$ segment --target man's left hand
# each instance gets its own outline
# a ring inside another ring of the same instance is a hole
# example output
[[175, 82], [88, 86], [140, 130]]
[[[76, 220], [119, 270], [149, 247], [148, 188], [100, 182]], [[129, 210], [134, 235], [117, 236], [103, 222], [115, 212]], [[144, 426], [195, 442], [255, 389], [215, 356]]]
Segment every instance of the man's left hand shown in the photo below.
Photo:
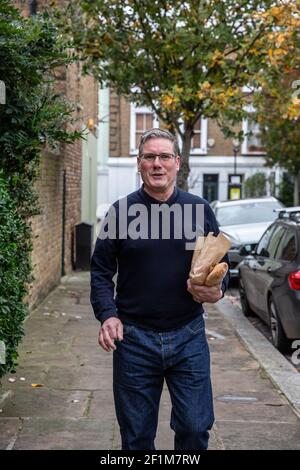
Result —
[[196, 302], [202, 303], [205, 302], [211, 303], [215, 303], [222, 298], [223, 294], [222, 290], [221, 289], [221, 283], [215, 286], [209, 287], [205, 286], [201, 286], [195, 285], [191, 283], [190, 279], [188, 279], [187, 284], [187, 288], [188, 292], [190, 292]]

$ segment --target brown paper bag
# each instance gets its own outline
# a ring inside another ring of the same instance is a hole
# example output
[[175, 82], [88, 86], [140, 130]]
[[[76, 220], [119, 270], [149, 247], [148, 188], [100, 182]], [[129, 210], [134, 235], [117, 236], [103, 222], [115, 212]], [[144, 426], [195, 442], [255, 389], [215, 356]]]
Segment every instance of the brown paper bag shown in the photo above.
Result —
[[[189, 276], [190, 279], [193, 284], [204, 285], [207, 277], [224, 256], [230, 248], [231, 242], [224, 234], [220, 233], [215, 237], [211, 231], [206, 237], [199, 237], [196, 244], [192, 260], [191, 268]], [[225, 277], [226, 271], [224, 275]]]

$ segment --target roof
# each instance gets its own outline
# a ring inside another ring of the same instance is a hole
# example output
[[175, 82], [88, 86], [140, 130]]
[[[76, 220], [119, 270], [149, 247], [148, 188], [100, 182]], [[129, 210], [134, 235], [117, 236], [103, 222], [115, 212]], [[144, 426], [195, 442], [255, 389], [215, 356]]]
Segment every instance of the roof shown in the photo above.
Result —
[[300, 223], [300, 206], [293, 206], [295, 207], [282, 208], [278, 209], [274, 209], [274, 212], [278, 213], [278, 219], [276, 220], [280, 219], [286, 222], [290, 221], [298, 223]]
[[279, 202], [275, 197], [271, 196], [264, 196], [266, 197], [256, 198], [248, 198], [244, 199], [228, 200], [220, 201], [218, 200], [213, 202], [212, 204], [217, 206], [221, 205], [224, 206], [228, 205], [228, 206], [236, 204], [240, 205], [243, 204], [255, 203], [264, 202]]

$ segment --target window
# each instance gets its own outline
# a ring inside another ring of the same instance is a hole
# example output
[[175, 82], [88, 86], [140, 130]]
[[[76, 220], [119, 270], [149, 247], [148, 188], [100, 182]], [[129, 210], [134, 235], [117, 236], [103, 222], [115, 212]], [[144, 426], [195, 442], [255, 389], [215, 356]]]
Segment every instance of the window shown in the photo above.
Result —
[[155, 115], [152, 110], [146, 107], [135, 107], [132, 103], [131, 107], [130, 130], [130, 154], [135, 155], [138, 153], [138, 150], [141, 134], [148, 129], [153, 128], [159, 127], [159, 123]]
[[194, 135], [192, 139], [191, 146], [192, 149], [199, 148], [201, 148], [201, 119], [198, 119], [198, 120], [195, 125], [194, 130]]
[[293, 261], [297, 253], [296, 242], [296, 236], [294, 232], [295, 231], [288, 231], [286, 230], [284, 235], [281, 240], [276, 254], [276, 258], [279, 259], [287, 261]]
[[138, 111], [135, 115], [136, 119], [136, 124], [135, 137], [136, 135], [135, 141], [136, 143], [135, 148], [139, 147], [140, 138], [144, 131], [153, 127], [153, 114], [145, 113], [138, 113]]
[[195, 154], [206, 154], [207, 152], [207, 120], [203, 118], [199, 118], [195, 124], [194, 129], [194, 134], [191, 143], [191, 155]]
[[[242, 129], [245, 135], [244, 140], [242, 144], [242, 154], [265, 154], [265, 148], [261, 141], [261, 132], [259, 124], [253, 120], [250, 116], [248, 119], [243, 119]], [[255, 111], [254, 107], [251, 105], [246, 108], [246, 109], [250, 115]]]
[[260, 129], [259, 124], [253, 121], [248, 121], [248, 132], [251, 132], [251, 134], [247, 136], [247, 147], [249, 152], [263, 152], [266, 150], [265, 149], [262, 144], [261, 139], [261, 133]]
[[236, 202], [219, 208], [217, 209], [216, 216], [218, 221], [221, 226], [235, 225], [252, 224], [256, 224], [262, 222], [271, 222], [275, 220], [277, 216], [273, 209], [282, 208], [280, 203], [276, 201], [264, 202], [254, 202], [240, 203]]
[[218, 199], [218, 183], [219, 175], [217, 174], [204, 174], [203, 177], [203, 198], [210, 202], [211, 202]]
[[270, 258], [275, 258], [275, 256], [278, 245], [282, 238], [284, 234], [284, 228], [281, 226], [277, 226], [274, 230], [270, 239], [269, 246], [268, 244], [267, 250], [269, 254]]
[[268, 228], [264, 235], [262, 237], [257, 247], [256, 252], [256, 253], [258, 256], [269, 257], [269, 253], [268, 253], [267, 249], [269, 242], [271, 236], [274, 229], [274, 227], [269, 227], [271, 228]]

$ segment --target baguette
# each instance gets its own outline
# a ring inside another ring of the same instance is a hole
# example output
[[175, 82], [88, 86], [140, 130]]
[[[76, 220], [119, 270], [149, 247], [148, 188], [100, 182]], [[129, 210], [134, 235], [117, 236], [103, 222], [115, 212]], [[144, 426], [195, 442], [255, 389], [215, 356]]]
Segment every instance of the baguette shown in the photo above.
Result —
[[209, 287], [217, 285], [221, 283], [225, 276], [228, 270], [228, 264], [224, 262], [216, 264], [214, 267], [211, 271], [207, 276], [205, 280], [205, 286]]

